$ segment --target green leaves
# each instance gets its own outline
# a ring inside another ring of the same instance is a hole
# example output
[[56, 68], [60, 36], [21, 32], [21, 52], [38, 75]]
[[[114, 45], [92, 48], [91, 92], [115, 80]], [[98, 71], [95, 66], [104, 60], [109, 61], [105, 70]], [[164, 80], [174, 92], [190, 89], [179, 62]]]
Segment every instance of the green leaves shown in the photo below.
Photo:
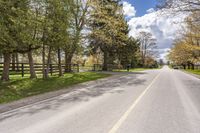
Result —
[[[89, 35], [90, 47], [92, 48], [92, 52], [93, 52], [99, 48], [101, 49], [101, 50], [104, 54], [104, 67], [108, 64], [112, 64], [117, 61], [118, 61], [123, 65], [124, 65], [131, 62], [134, 58], [135, 53], [137, 50], [136, 46], [137, 42], [133, 39], [128, 37], [129, 30], [128, 25], [123, 14], [123, 11], [119, 1], [109, 0], [103, 0], [101, 1], [95, 0], [90, 3], [91, 7], [90, 14], [90, 17], [88, 23], [89, 29], [90, 27], [91, 32]], [[108, 68], [103, 68], [106, 70]]]
[[[15, 1], [7, 0], [9, 1], [4, 0], [0, 0], [0, 27], [1, 31], [0, 44], [1, 50], [6, 52], [11, 52], [16, 51], [21, 52], [25, 52], [33, 48], [38, 47], [42, 45], [42, 35], [45, 29], [46, 38], [47, 44], [52, 46], [59, 47], [65, 44], [69, 37], [67, 30], [69, 27], [69, 9], [68, 4], [69, 0], [39, 0], [35, 1], [31, 0], [19, 0]], [[11, 49], [8, 51], [6, 50]]]
[[111, 49], [114, 47], [117, 47], [124, 44], [128, 39], [128, 26], [124, 18], [122, 13], [120, 15], [120, 12], [122, 12], [118, 1], [106, 1], [108, 0], [99, 1], [95, 0], [97, 1], [93, 1], [90, 3], [93, 8], [90, 12], [89, 26], [92, 32], [91, 33], [89, 36], [91, 42], [95, 42], [95, 44], [99, 45], [99, 46], [102, 50], [103, 51]]
[[68, 7], [68, 3], [67, 1], [53, 0], [49, 0], [47, 4], [46, 11], [47, 12], [45, 16], [46, 21], [44, 27], [47, 30], [45, 31], [47, 36], [46, 40], [48, 45], [52, 47], [61, 47], [65, 44], [66, 44], [69, 37], [69, 32], [68, 34], [67, 30], [69, 27], [69, 17], [68, 19], [69, 12]]
[[21, 30], [19, 20], [20, 22], [20, 16], [22, 12], [22, 11], [19, 10], [23, 7], [18, 7], [16, 1], [7, 1], [1, 0], [0, 3], [0, 26], [1, 32], [0, 30], [1, 35], [0, 40], [0, 47], [2, 51], [2, 52], [7, 53], [12, 52], [17, 46], [17, 42], [20, 31]]

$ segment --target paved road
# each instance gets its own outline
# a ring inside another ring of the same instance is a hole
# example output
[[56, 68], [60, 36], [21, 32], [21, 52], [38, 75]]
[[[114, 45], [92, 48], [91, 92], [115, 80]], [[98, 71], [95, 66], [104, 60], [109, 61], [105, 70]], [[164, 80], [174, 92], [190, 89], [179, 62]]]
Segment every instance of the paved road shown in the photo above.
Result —
[[142, 73], [125, 75], [114, 79], [111, 81], [100, 81], [94, 85], [72, 91], [69, 93], [32, 105], [5, 113], [0, 115], [0, 133], [200, 133], [200, 80], [192, 76], [177, 70], [171, 70], [165, 66], [162, 70], [156, 70], [146, 71]]

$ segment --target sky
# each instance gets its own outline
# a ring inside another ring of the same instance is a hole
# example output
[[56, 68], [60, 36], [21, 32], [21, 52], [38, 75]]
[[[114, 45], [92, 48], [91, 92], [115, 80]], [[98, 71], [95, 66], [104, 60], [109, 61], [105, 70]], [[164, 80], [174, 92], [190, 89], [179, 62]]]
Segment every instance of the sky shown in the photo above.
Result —
[[147, 13], [147, 10], [155, 7], [156, 5], [156, 0], [125, 0], [128, 2], [133, 5], [135, 9], [137, 12], [136, 11], [136, 16], [142, 16]]
[[183, 19], [187, 16], [183, 14], [173, 15], [161, 15], [161, 11], [155, 11], [156, 4], [156, 0], [123, 0], [123, 4], [124, 14], [125, 14], [128, 21], [129, 26], [130, 30], [130, 36], [137, 37], [139, 32], [144, 31], [152, 33], [152, 34], [157, 40], [157, 44], [158, 48], [157, 49], [160, 55], [160, 58], [164, 59], [166, 62], [166, 56], [172, 45], [177, 35], [179, 35], [179, 32], [182, 27], [182, 26], [179, 22], [183, 20]]

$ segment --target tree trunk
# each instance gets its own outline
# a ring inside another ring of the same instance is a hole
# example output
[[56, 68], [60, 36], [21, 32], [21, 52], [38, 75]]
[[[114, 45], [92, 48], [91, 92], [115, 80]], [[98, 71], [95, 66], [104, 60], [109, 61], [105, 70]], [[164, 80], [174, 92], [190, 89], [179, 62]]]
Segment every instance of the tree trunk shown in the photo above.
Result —
[[48, 76], [46, 72], [45, 63], [45, 45], [43, 43], [42, 54], [42, 63], [43, 75], [43, 79], [49, 78], [48, 77]]
[[12, 55], [12, 71], [13, 71], [17, 70], [15, 69], [16, 59], [15, 61], [16, 57], [15, 59], [16, 54], [14, 52]]
[[63, 76], [62, 68], [61, 59], [61, 51], [59, 47], [58, 52], [58, 66], [59, 72], [59, 76]]
[[184, 71], [186, 69], [186, 65], [184, 63], [183, 68], [184, 66]]
[[19, 70], [19, 57], [17, 52], [15, 58], [16, 56], [16, 68], [18, 72]]
[[195, 69], [195, 65], [193, 64], [191, 64], [192, 68], [193, 71]]
[[9, 81], [9, 70], [11, 59], [11, 54], [9, 53], [5, 53], [3, 54], [4, 58], [4, 62], [3, 71], [1, 79], [3, 81]]
[[188, 69], [192, 69], [190, 67], [190, 64], [188, 64]]
[[33, 58], [31, 49], [28, 53], [29, 64], [30, 70], [30, 78], [32, 79], [37, 78], [35, 71]]
[[65, 72], [72, 72], [72, 70], [71, 66], [72, 62], [73, 54], [72, 54], [65, 52]]
[[108, 52], [104, 52], [104, 60], [103, 67], [103, 71], [107, 71], [108, 69]]
[[48, 79], [49, 75], [48, 77], [50, 67], [51, 59], [51, 49], [53, 48], [49, 47], [48, 55], [47, 60], [47, 66], [46, 71], [47, 75], [46, 73]]

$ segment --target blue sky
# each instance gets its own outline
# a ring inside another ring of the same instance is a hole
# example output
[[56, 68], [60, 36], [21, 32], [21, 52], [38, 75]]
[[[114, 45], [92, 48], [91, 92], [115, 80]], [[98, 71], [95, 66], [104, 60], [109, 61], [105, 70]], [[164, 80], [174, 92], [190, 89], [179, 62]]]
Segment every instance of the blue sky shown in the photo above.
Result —
[[132, 4], [135, 8], [137, 12], [136, 11], [136, 15], [137, 17], [142, 16], [147, 13], [146, 12], [146, 11], [151, 8], [154, 8], [156, 5], [156, 0], [123, 0], [126, 1]]

